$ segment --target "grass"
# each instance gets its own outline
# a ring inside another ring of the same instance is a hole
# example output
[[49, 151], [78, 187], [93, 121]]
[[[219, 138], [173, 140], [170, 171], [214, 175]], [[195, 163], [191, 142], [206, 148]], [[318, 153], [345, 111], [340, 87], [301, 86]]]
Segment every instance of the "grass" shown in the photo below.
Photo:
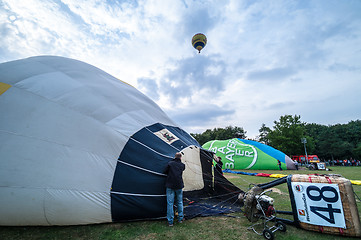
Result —
[[[225, 216], [197, 218], [188, 220], [181, 224], [175, 224], [174, 227], [168, 227], [165, 220], [153, 221], [144, 221], [124, 223], [117, 223], [86, 225], [82, 226], [26, 227], [0, 227], [0, 240], [27, 239], [31, 240], [84, 239], [163, 239], [167, 240], [172, 239], [185, 239], [189, 240], [196, 239], [259, 239], [264, 239], [263, 236], [258, 236], [254, 232], [246, 229], [252, 224], [240, 213], [236, 213], [231, 217], [225, 217]], [[276, 232], [275, 239], [314, 240], [326, 240], [340, 239], [341, 236], [329, 235], [308, 231], [287, 225], [287, 233]], [[237, 186], [246, 191], [250, 184], [269, 182], [273, 178], [268, 178], [251, 176], [232, 174], [225, 174], [226, 177]], [[326, 173], [337, 173], [349, 179], [356, 180], [361, 180], [360, 167], [331, 167], [333, 172], [301, 170], [296, 173], [308, 174], [315, 173], [323, 174]], [[275, 199], [275, 208], [278, 210], [291, 210], [287, 186], [285, 183], [276, 187], [276, 189], [269, 195]], [[354, 190], [357, 195], [361, 197], [361, 186], [353, 185]], [[278, 171], [258, 171], [247, 170], [247, 172], [281, 173]], [[359, 213], [361, 217], [361, 203], [357, 199]], [[283, 174], [295, 174], [295, 171], [282, 171]], [[355, 239], [343, 237], [342, 239]]]

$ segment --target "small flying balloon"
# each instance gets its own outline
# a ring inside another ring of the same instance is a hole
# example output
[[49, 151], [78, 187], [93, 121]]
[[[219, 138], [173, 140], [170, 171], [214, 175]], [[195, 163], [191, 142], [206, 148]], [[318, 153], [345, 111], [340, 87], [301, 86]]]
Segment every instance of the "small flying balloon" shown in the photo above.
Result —
[[207, 39], [205, 35], [201, 33], [197, 33], [199, 34], [195, 34], [192, 39], [192, 46], [200, 52], [205, 46], [207, 42]]

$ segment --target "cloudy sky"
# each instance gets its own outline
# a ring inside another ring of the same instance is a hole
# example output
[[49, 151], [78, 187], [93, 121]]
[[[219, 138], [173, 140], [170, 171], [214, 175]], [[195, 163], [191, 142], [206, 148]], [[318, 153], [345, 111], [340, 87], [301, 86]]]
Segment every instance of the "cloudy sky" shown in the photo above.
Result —
[[[134, 86], [153, 100], [176, 122], [188, 132], [197, 133], [217, 127], [236, 126], [245, 128], [248, 137], [255, 137], [263, 122], [271, 128], [274, 121], [284, 114], [300, 115], [303, 122], [331, 125], [361, 119], [361, 0], [355, 0], [259, 0], [227, 0], [218, 1], [196, 0], [102, 0], [0, 0], [0, 62], [4, 62], [39, 55], [55, 55], [77, 59], [93, 65]], [[191, 37], [198, 32], [204, 33], [209, 41], [200, 55], [191, 45]]]

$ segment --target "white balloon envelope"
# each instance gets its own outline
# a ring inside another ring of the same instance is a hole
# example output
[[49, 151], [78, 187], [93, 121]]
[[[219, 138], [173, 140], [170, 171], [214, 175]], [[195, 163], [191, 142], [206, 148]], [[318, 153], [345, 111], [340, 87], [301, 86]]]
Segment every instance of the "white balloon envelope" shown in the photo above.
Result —
[[[152, 101], [133, 87], [90, 65], [76, 60], [61, 57], [40, 56], [0, 64], [0, 225], [66, 225], [96, 223], [136, 219], [165, 217], [165, 176], [162, 172], [167, 162], [173, 158], [176, 152], [194, 150], [199, 152], [198, 143], [187, 133], [181, 129]], [[196, 190], [205, 186], [198, 183], [192, 186], [193, 180], [186, 184], [188, 190]], [[188, 157], [188, 161], [200, 161], [198, 152], [198, 158]], [[201, 176], [197, 181], [204, 181]]]

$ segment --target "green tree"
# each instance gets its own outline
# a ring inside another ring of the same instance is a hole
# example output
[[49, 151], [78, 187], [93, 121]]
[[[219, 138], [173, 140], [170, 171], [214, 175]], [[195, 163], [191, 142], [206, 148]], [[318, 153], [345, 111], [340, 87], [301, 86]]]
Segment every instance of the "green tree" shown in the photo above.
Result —
[[258, 141], [267, 145], [269, 145], [270, 141], [269, 140], [268, 135], [271, 131], [272, 130], [263, 123], [260, 129], [259, 130]]
[[200, 144], [201, 145], [209, 141], [216, 140], [224, 140], [234, 138], [242, 138], [242, 139], [246, 138], [246, 131], [241, 127], [236, 127], [228, 126], [224, 128], [214, 128], [213, 130], [209, 129], [208, 129], [204, 132], [200, 134], [191, 134]]
[[[305, 127], [305, 135], [312, 139], [314, 146], [313, 151], [309, 153], [318, 155], [319, 158], [324, 159], [330, 158], [330, 156], [328, 152], [323, 150], [320, 145], [321, 143], [323, 134], [328, 130], [328, 126], [318, 124], [314, 123], [310, 123], [312, 124], [306, 124]], [[312, 149], [308, 140], [307, 149]]]
[[344, 140], [352, 144], [353, 148], [357, 148], [358, 146], [361, 142], [361, 120], [356, 120], [358, 121], [351, 121], [345, 126], [347, 126], [342, 134], [344, 136]]
[[338, 124], [326, 126], [312, 123], [313, 124], [306, 124], [306, 134], [310, 136], [314, 139], [315, 143], [315, 153], [322, 159], [342, 159], [359, 158], [358, 149], [360, 143], [361, 145], [361, 123], [360, 119], [355, 121], [351, 121], [346, 124]]
[[355, 160], [356, 159], [361, 159], [361, 141], [358, 145], [357, 143], [357, 146], [353, 149], [352, 154]]
[[[301, 138], [306, 138], [308, 143], [308, 148], [312, 148], [314, 147], [313, 141], [311, 137], [307, 137], [305, 135], [305, 125], [300, 119], [300, 115], [285, 115], [280, 117], [279, 121], [274, 121], [274, 129], [269, 132], [268, 137], [270, 145], [275, 148], [283, 152], [288, 155], [296, 155], [303, 154], [304, 152], [303, 144], [301, 142]], [[314, 150], [310, 149], [308, 150]]]

